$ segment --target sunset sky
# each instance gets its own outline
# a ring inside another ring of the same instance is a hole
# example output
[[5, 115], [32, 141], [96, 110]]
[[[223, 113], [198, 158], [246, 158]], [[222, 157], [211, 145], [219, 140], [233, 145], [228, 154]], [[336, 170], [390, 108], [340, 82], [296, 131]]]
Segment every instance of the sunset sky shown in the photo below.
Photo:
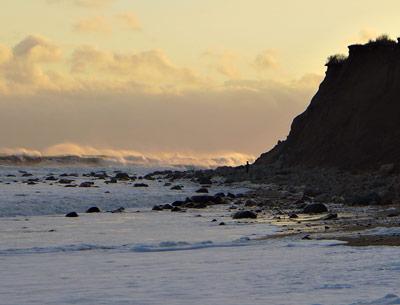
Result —
[[47, 154], [69, 153], [90, 154], [121, 151], [160, 155], [177, 153], [196, 156], [222, 156], [232, 163], [240, 163], [270, 148], [287, 135], [292, 118], [303, 111], [316, 91], [325, 71], [324, 63], [328, 55], [347, 52], [346, 46], [352, 43], [365, 42], [383, 32], [397, 38], [400, 25], [398, 1], [344, 0], [331, 1], [309, 0], [305, 1], [281, 0], [1, 0], [0, 21], [0, 152], [6, 153], [28, 151]]

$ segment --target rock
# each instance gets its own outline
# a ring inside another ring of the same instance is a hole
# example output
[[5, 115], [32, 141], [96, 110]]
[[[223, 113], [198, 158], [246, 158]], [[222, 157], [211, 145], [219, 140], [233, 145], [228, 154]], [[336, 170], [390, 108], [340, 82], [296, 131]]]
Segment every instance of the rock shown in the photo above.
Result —
[[184, 187], [180, 185], [176, 185], [172, 187], [171, 186], [171, 190], [182, 190], [183, 188]]
[[209, 193], [208, 189], [206, 188], [201, 188], [197, 190], [196, 189], [196, 193]]
[[92, 187], [94, 184], [94, 182], [83, 182], [78, 186], [83, 188]]
[[70, 183], [74, 182], [74, 180], [68, 179], [60, 179], [58, 182], [58, 183], [63, 184], [72, 184]]
[[311, 239], [310, 235], [306, 235], [301, 239], [304, 240], [311, 240]]
[[24, 177], [30, 177], [34, 175], [30, 173], [29, 173], [25, 173], [21, 176]]
[[334, 213], [331, 213], [329, 214], [322, 219], [324, 220], [333, 220], [338, 218], [338, 214]]
[[256, 207], [258, 204], [255, 200], [251, 199], [249, 199], [245, 202], [245, 206], [248, 207]]
[[44, 179], [47, 181], [57, 181], [58, 179], [56, 177], [52, 176], [49, 176]]
[[111, 213], [122, 213], [126, 210], [125, 209], [124, 207], [120, 207], [116, 209], [111, 211]]
[[225, 197], [225, 194], [222, 192], [215, 194], [215, 197], [221, 197], [221, 198]]
[[79, 215], [75, 212], [71, 212], [67, 214], [66, 213], [65, 217], [79, 217]]
[[98, 207], [94, 206], [95, 207], [91, 207], [85, 212], [88, 213], [100, 213], [101, 211]]
[[165, 210], [172, 210], [173, 208], [173, 206], [169, 204], [166, 204], [162, 206], [162, 209]]
[[171, 212], [179, 212], [183, 211], [181, 208], [177, 207], [173, 207], [171, 210]]
[[173, 207], [180, 207], [184, 205], [185, 205], [186, 201], [176, 201], [171, 204]]
[[193, 203], [192, 206], [192, 208], [197, 209], [203, 209], [207, 207], [207, 204], [205, 203]]
[[313, 203], [315, 204], [310, 204], [306, 206], [303, 210], [303, 213], [308, 214], [313, 214], [324, 213], [328, 212], [328, 209], [324, 204], [320, 203]]
[[116, 174], [114, 178], [118, 180], [124, 180], [126, 181], [130, 180], [130, 176], [128, 174], [123, 172], [120, 172]]
[[210, 222], [217, 222], [217, 219], [214, 219]]
[[150, 186], [144, 183], [136, 183], [135, 182], [134, 187], [148, 187]]
[[237, 196], [231, 193], [228, 193], [227, 196], [228, 198], [235, 199], [236, 197]]
[[155, 211], [162, 211], [163, 210], [162, 206], [158, 205], [154, 205], [156, 206], [153, 206], [152, 210]]
[[210, 185], [212, 184], [212, 180], [210, 178], [206, 177], [201, 177], [197, 179], [198, 183], [204, 185]]
[[395, 164], [391, 163], [387, 164], [385, 164], [380, 166], [379, 171], [380, 174], [383, 175], [390, 175], [394, 173], [395, 171]]
[[354, 196], [349, 200], [351, 204], [364, 206], [369, 205], [371, 205], [380, 204], [382, 199], [381, 198], [379, 194], [375, 192], [371, 192], [371, 193], [364, 195], [358, 195]]
[[289, 214], [289, 218], [291, 219], [295, 219], [298, 218], [298, 215], [294, 213], [290, 213], [292, 214]]
[[248, 210], [243, 210], [245, 211], [239, 211], [233, 214], [232, 217], [234, 219], [255, 219], [257, 218], [257, 214], [253, 212]]
[[70, 188], [74, 188], [78, 186], [74, 184], [68, 184], [63, 187]]
[[195, 195], [197, 196], [193, 196], [190, 198], [192, 202], [197, 203], [208, 203], [217, 204], [221, 204], [223, 203], [223, 199], [221, 197], [217, 197], [208, 195]]
[[168, 187], [172, 185], [172, 184], [168, 182], [163, 185], [166, 187]]
[[219, 226], [224, 226], [225, 224], [225, 222], [221, 222], [220, 221]]

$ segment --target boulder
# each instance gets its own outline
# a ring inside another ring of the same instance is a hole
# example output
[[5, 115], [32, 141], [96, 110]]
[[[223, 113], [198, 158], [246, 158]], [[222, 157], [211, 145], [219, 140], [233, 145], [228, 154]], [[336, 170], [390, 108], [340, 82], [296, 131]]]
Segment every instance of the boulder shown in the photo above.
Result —
[[303, 210], [303, 213], [308, 214], [313, 214], [324, 213], [328, 212], [328, 209], [324, 204], [320, 203], [315, 203], [307, 205]]
[[201, 188], [197, 190], [196, 189], [196, 193], [209, 193], [208, 189], [203, 187], [204, 188]]
[[122, 172], [120, 172], [116, 174], [114, 178], [118, 180], [130, 180], [130, 176], [126, 173]]
[[83, 188], [92, 187], [94, 184], [94, 182], [90, 182], [91, 181], [87, 182], [83, 182], [78, 186]]
[[74, 180], [68, 179], [60, 179], [58, 182], [58, 183], [63, 184], [72, 184], [70, 183], [74, 182]]
[[67, 214], [66, 213], [65, 217], [72, 217], [70, 218], [75, 217], [79, 217], [79, 215], [75, 212], [71, 212]]
[[257, 218], [257, 214], [252, 211], [246, 210], [242, 211], [239, 211], [233, 214], [232, 217], [234, 219], [255, 219]]
[[100, 213], [101, 211], [98, 207], [94, 206], [92, 207], [91, 207], [85, 212], [88, 213]]
[[134, 187], [149, 187], [149, 185], [144, 183], [136, 183], [135, 182]]
[[176, 185], [172, 187], [171, 186], [171, 190], [182, 190], [183, 188], [184, 187], [180, 185]]

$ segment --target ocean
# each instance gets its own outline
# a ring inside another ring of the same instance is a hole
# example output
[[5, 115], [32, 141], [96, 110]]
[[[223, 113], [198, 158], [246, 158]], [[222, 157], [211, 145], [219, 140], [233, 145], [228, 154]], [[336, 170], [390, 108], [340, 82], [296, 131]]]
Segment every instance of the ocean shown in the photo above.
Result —
[[[71, 304], [206, 305], [324, 304], [328, 305], [365, 304], [400, 304], [400, 247], [374, 247], [356, 248], [345, 246], [340, 241], [308, 241], [293, 237], [264, 240], [258, 238], [275, 233], [280, 229], [264, 222], [240, 222], [232, 220], [230, 212], [223, 205], [203, 210], [190, 210], [186, 213], [158, 212], [151, 210], [152, 206], [184, 199], [194, 194], [200, 185], [189, 181], [173, 181], [172, 185], [183, 185], [182, 190], [173, 190], [162, 180], [142, 180], [148, 187], [138, 188], [130, 181], [107, 184], [102, 180], [82, 176], [91, 172], [105, 172], [111, 176], [120, 170], [131, 175], [142, 176], [155, 170], [167, 168], [130, 166], [74, 166], [1, 166], [0, 171], [0, 305], [49, 304]], [[58, 177], [65, 173], [77, 184], [87, 181], [94, 182], [95, 187], [85, 188], [66, 186], [43, 179], [51, 175]], [[244, 185], [228, 186], [216, 183], [210, 189], [211, 194], [221, 192], [244, 193], [247, 189]], [[93, 206], [99, 207], [104, 213], [88, 214], [84, 211]], [[64, 215], [75, 210], [80, 216], [76, 218], [68, 218]], [[125, 213], [106, 213], [120, 207], [125, 207]], [[38, 179], [35, 183], [27, 184], [27, 179]]]

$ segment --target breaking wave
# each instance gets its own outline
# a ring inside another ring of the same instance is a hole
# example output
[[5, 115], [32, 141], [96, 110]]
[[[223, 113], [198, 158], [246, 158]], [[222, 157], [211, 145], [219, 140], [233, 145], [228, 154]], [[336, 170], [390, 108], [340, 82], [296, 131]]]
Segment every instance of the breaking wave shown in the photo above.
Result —
[[191, 166], [209, 168], [224, 166], [238, 166], [254, 160], [254, 156], [247, 154], [232, 152], [218, 152], [206, 154], [189, 152], [185, 153], [172, 152], [144, 153], [132, 150], [100, 149], [89, 146], [83, 146], [72, 143], [65, 143], [49, 147], [42, 150], [34, 150], [23, 148], [18, 148], [14, 149], [6, 148], [0, 149], [0, 165], [72, 165], [74, 164], [96, 166], [119, 165], [165, 166]]

